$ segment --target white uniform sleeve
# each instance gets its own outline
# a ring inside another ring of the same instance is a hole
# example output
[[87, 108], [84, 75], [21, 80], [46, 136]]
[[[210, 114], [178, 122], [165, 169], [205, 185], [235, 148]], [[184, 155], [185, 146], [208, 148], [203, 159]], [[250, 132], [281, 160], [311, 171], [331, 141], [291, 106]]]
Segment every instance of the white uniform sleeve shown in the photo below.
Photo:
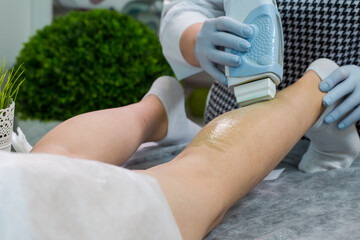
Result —
[[184, 58], [180, 50], [180, 39], [184, 31], [190, 26], [196, 23], [203, 22], [207, 19], [222, 16], [224, 15], [223, 4], [223, 0], [168, 0], [164, 2], [164, 7], [162, 15], [160, 30], [160, 41], [162, 45], [164, 55], [173, 69], [176, 76], [180, 80], [202, 71], [202, 69], [190, 65]]

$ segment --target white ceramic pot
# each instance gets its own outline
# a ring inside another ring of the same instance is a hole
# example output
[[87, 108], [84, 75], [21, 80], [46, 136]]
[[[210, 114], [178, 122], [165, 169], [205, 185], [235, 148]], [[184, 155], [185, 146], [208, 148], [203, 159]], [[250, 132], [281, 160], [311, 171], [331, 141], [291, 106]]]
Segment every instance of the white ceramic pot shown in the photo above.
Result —
[[11, 151], [12, 135], [14, 118], [15, 102], [12, 102], [9, 107], [0, 110], [0, 150]]

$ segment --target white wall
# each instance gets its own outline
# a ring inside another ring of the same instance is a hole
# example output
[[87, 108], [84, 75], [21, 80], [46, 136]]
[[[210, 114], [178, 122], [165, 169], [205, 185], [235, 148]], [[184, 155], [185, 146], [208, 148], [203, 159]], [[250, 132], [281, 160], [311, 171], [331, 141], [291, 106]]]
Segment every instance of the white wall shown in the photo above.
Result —
[[51, 23], [52, 19], [52, 0], [0, 0], [0, 58], [1, 62], [5, 56], [6, 60], [6, 66], [11, 67], [14, 63], [22, 47], [24, 42], [26, 42], [31, 35], [35, 33], [37, 29], [41, 28], [46, 25]]

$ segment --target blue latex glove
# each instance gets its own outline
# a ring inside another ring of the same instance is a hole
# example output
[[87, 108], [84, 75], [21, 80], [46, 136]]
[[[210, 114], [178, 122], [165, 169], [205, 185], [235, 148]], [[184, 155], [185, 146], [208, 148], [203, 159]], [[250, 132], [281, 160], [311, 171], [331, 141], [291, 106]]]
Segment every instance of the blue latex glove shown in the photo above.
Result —
[[227, 85], [227, 78], [216, 66], [216, 64], [232, 67], [240, 66], [241, 62], [241, 58], [231, 53], [224, 52], [223, 48], [228, 48], [243, 52], [247, 52], [251, 45], [246, 39], [252, 37], [253, 31], [251, 27], [229, 17], [220, 17], [212, 19], [206, 20], [196, 38], [195, 55], [203, 70], [216, 79]]
[[325, 117], [325, 122], [330, 124], [340, 119], [345, 118], [337, 124], [339, 129], [344, 129], [348, 127], [354, 123], [360, 120], [360, 67], [353, 65], [349, 65], [341, 67], [335, 71], [325, 79], [324, 79], [320, 85], [320, 90], [324, 92], [328, 92], [324, 98], [322, 103], [326, 106], [330, 106], [342, 98], [344, 99], [336, 108]]

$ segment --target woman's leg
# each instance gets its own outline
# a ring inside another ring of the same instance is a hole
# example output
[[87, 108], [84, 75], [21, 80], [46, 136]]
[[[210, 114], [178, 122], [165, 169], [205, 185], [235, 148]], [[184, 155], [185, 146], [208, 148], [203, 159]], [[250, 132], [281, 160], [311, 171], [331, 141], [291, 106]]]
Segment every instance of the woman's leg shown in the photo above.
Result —
[[[273, 101], [257, 104], [225, 114], [211, 122], [199, 133], [188, 147], [173, 161], [141, 172], [156, 178], [164, 191], [182, 234], [185, 239], [199, 239], [204, 237], [213, 227], [217, 225], [225, 213], [234, 203], [248, 192], [271, 171], [308, 129], [312, 126], [323, 110], [321, 102], [323, 95], [318, 89], [320, 78], [313, 72], [309, 72], [292, 86], [279, 93]], [[96, 159], [116, 164], [120, 164], [127, 159], [142, 141], [158, 140], [169, 133], [170, 129], [162, 128], [164, 114], [168, 116], [169, 105], [163, 107], [164, 101], [160, 101], [154, 97], [149, 96], [143, 100], [141, 104], [129, 106], [123, 109], [116, 109], [82, 115], [73, 119], [54, 130], [42, 139], [34, 148], [34, 152], [47, 152], [91, 159]], [[130, 139], [132, 143], [129, 150], [125, 147], [121, 150], [122, 146], [128, 144]], [[95, 137], [99, 137], [104, 144], [98, 147], [99, 143]], [[126, 122], [125, 127], [120, 126], [120, 121]], [[142, 122], [136, 119], [143, 114]], [[96, 131], [98, 124], [102, 126], [101, 130]], [[156, 105], [156, 114], [152, 106]], [[172, 126], [179, 126], [173, 122]], [[129, 139], [128, 133], [132, 133]]]
[[63, 155], [71, 157], [97, 160], [112, 164], [119, 165], [123, 164], [137, 149], [143, 142], [157, 141], [162, 144], [188, 143], [197, 133], [201, 128], [186, 117], [184, 105], [184, 92], [182, 87], [178, 81], [173, 78], [164, 76], [157, 79], [153, 84], [146, 96], [138, 103], [123, 107], [92, 112], [80, 115], [72, 118], [59, 125], [42, 138], [34, 147], [32, 153], [49, 153]]
[[171, 162], [140, 172], [147, 174], [156, 178], [164, 191], [184, 239], [202, 239], [212, 228], [216, 226], [230, 207], [253, 188], [257, 184], [278, 164], [304, 134], [315, 122], [324, 110], [322, 103], [323, 93], [318, 90], [320, 79], [315, 72], [310, 71], [292, 86], [278, 93], [274, 100], [239, 109], [225, 114], [217, 118], [204, 127], [183, 152]]
[[55, 128], [42, 138], [34, 147], [32, 153], [49, 153], [63, 155], [71, 157], [97, 160], [117, 165], [124, 163], [136, 150], [143, 142], [154, 141], [160, 140], [166, 135], [167, 123], [167, 117], [163, 106], [158, 98], [153, 95], [149, 95], [138, 103], [123, 107], [91, 112], [74, 117], [64, 122]]

